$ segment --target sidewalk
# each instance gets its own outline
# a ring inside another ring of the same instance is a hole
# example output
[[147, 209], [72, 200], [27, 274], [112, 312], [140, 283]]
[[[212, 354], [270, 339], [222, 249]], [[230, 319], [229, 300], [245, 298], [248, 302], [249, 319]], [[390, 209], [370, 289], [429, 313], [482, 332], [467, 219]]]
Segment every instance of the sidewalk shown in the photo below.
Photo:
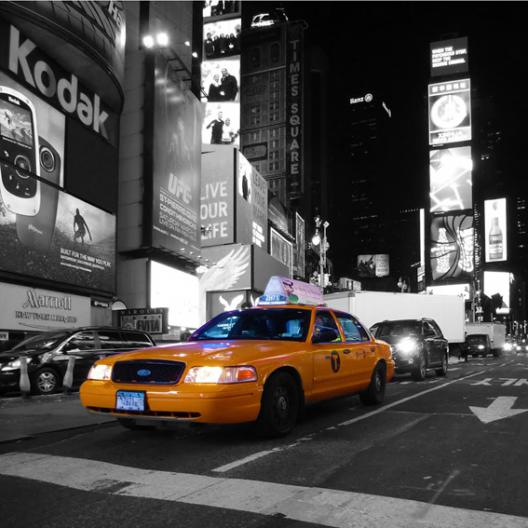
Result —
[[78, 393], [71, 394], [60, 394], [44, 396], [36, 396], [26, 399], [21, 397], [9, 398], [0, 398], [0, 443], [30, 438], [40, 434], [72, 429], [114, 421], [114, 418], [90, 413], [83, 408], [80, 402]]

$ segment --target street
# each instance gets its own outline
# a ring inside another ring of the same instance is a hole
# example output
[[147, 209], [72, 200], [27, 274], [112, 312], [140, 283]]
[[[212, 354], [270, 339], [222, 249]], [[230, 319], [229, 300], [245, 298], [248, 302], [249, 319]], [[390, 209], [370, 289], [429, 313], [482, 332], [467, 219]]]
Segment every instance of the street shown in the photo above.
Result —
[[528, 356], [514, 353], [497, 358], [470, 358], [468, 363], [452, 361], [447, 378], [436, 378], [431, 371], [424, 382], [416, 382], [404, 374], [388, 385], [385, 403], [379, 407], [363, 407], [356, 396], [311, 406], [293, 433], [282, 439], [264, 440], [255, 436], [251, 426], [197, 426], [177, 423], [154, 431], [128, 431], [113, 422], [35, 436], [29, 439], [0, 443], [0, 515], [3, 527], [162, 527], [306, 527], [310, 526], [361, 527], [528, 527], [527, 477], [528, 457]]

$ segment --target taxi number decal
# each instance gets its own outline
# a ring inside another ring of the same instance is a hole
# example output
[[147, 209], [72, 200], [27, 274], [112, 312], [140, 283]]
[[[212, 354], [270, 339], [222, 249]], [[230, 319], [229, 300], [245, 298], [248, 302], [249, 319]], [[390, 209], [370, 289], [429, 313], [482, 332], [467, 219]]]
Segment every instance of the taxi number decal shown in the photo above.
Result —
[[337, 373], [340, 369], [340, 365], [341, 363], [339, 354], [337, 351], [333, 351], [332, 350], [330, 360], [331, 358], [331, 367], [334, 373]]

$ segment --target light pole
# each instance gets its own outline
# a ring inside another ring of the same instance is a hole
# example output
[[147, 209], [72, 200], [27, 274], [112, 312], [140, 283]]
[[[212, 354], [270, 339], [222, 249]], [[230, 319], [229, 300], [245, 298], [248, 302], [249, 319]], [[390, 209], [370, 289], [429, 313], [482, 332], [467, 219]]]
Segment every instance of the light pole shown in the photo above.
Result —
[[[312, 239], [312, 243], [315, 247], [320, 245], [319, 256], [319, 285], [324, 292], [324, 272], [326, 264], [326, 255], [329, 245], [327, 238], [327, 229], [330, 225], [328, 221], [322, 221], [319, 215], [315, 217], [315, 233]], [[321, 227], [323, 235], [321, 239]]]

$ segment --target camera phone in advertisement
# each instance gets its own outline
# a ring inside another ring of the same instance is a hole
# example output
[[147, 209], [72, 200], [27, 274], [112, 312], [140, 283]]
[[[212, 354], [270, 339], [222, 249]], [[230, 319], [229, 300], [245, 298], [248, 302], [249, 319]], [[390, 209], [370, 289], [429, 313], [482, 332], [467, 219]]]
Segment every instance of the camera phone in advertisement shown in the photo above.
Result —
[[38, 138], [35, 109], [31, 101], [21, 93], [9, 87], [0, 85], [0, 194], [7, 210], [15, 214], [34, 216], [40, 211], [40, 181], [30, 177], [31, 173], [39, 175], [40, 171], [37, 160], [38, 146]]

